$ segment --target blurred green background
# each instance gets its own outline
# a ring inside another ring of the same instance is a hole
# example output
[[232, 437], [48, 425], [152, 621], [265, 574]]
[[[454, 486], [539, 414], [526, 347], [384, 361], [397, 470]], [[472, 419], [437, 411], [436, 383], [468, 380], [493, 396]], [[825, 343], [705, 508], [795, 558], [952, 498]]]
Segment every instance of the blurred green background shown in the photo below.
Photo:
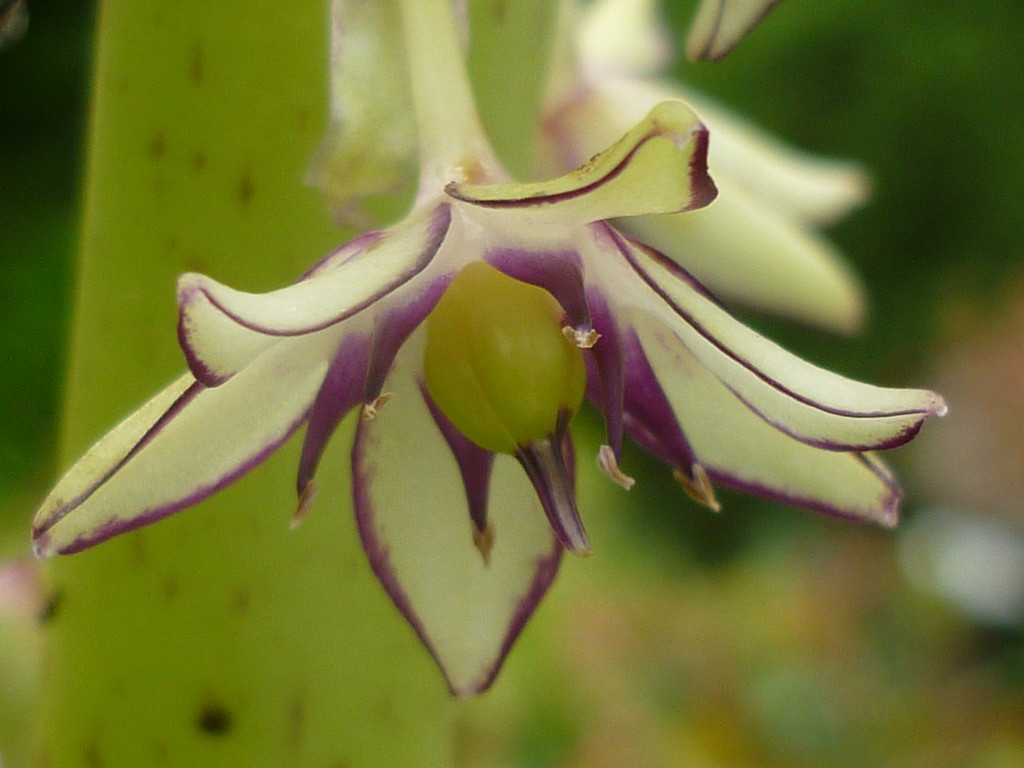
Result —
[[[895, 533], [864, 528], [725, 493], [723, 514], [713, 515], [685, 501], [668, 473], [633, 451], [626, 460], [640, 481], [630, 495], [595, 513], [601, 562], [574, 563], [497, 687], [506, 689], [467, 715], [459, 736], [463, 764], [477, 766], [869, 766], [1013, 768], [1024, 764], [1024, 236], [1024, 144], [1019, 127], [1024, 108], [1024, 6], [1017, 0], [835, 3], [787, 0], [724, 63], [676, 65], [675, 74], [806, 150], [858, 160], [873, 172], [874, 193], [870, 203], [830, 232], [862, 276], [873, 306], [863, 335], [849, 340], [750, 316], [751, 323], [820, 364], [878, 383], [936, 387], [948, 397], [951, 415], [893, 458], [908, 491], [904, 525]], [[85, 127], [93, 8], [79, 0], [35, 2], [26, 39], [0, 52], [0, 541], [0, 555], [26, 555], [28, 518], [55, 472], [56, 418], [71, 298], [82, 137]], [[21, 727], [30, 678], [11, 660], [32, 642], [23, 602], [0, 596], [0, 754]], [[681, 40], [694, 4], [678, 1], [667, 10]]]

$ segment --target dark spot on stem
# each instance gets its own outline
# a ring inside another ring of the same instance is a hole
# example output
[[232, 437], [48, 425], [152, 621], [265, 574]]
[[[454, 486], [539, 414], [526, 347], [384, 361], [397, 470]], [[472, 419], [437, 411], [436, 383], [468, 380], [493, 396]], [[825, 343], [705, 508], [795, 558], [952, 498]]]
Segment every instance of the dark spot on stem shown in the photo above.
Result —
[[103, 762], [99, 745], [96, 740], [91, 740], [84, 747], [82, 756], [84, 765], [88, 768], [102, 768]]
[[39, 621], [40, 625], [46, 625], [54, 621], [59, 614], [64, 600], [64, 590], [61, 588], [55, 588], [48, 596], [39, 614]]
[[201, 43], [197, 41], [192, 48], [189, 64], [188, 73], [189, 80], [196, 85], [200, 85], [203, 80], [205, 69], [205, 55], [203, 47]]
[[248, 206], [254, 195], [255, 191], [253, 178], [250, 170], [246, 169], [243, 173], [239, 181], [237, 189], [237, 196], [240, 203], [244, 206]]
[[162, 159], [166, 152], [166, 137], [163, 130], [158, 130], [151, 138], [147, 147], [148, 153], [153, 160], [158, 161]]
[[301, 743], [305, 720], [306, 712], [306, 706], [303, 698], [296, 698], [293, 702], [289, 712], [288, 731], [288, 737], [290, 742], [293, 746], [297, 746]]
[[232, 605], [239, 614], [247, 614], [251, 605], [251, 596], [249, 590], [244, 586], [240, 586], [232, 593]]
[[233, 719], [229, 710], [222, 705], [208, 702], [200, 710], [196, 719], [196, 726], [202, 733], [212, 736], [223, 736], [230, 732], [233, 726]]
[[202, 171], [206, 166], [207, 161], [204, 152], [197, 150], [192, 153], [190, 160], [193, 170], [197, 172]]
[[177, 578], [173, 576], [169, 576], [162, 582], [162, 592], [165, 598], [169, 601], [173, 600], [179, 592], [179, 583]]

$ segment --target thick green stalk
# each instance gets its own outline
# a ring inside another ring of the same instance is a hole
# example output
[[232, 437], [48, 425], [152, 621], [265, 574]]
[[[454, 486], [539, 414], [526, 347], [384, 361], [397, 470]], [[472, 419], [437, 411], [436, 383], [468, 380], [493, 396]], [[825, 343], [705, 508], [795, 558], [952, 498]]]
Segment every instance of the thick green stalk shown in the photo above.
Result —
[[[449, 764], [450, 704], [433, 664], [374, 581], [358, 543], [351, 517], [347, 480], [346, 434], [339, 434], [321, 472], [319, 497], [303, 527], [290, 532], [296, 446], [281, 452], [251, 475], [204, 504], [148, 528], [47, 564], [53, 606], [46, 624], [46, 659], [37, 738], [38, 764], [50, 767], [208, 766], [437, 766]], [[326, 7], [322, 1], [224, 0], [214, 3], [170, 3], [159, 0], [106, 0], [101, 4], [79, 273], [63, 445], [67, 462], [185, 366], [175, 342], [174, 279], [181, 271], [198, 270], [240, 287], [258, 291], [286, 284], [343, 237], [330, 223], [319, 194], [301, 183], [326, 121]]]
[[508, 170], [518, 179], [525, 180], [531, 178], [534, 147], [543, 97], [555, 39], [555, 28], [561, 2], [557, 0], [469, 0], [471, 36], [468, 63], [479, 112], [486, 132], [496, 153]]

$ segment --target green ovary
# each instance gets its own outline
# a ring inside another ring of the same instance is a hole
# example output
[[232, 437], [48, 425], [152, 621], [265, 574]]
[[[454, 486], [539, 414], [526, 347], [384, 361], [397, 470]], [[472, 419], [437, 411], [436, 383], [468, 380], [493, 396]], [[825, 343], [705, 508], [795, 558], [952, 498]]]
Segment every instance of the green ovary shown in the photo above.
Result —
[[486, 450], [511, 454], [519, 447], [554, 436], [562, 415], [573, 415], [582, 401], [585, 385], [584, 363], [579, 348], [562, 334], [562, 306], [545, 290], [509, 277], [483, 262], [474, 262], [457, 274], [428, 318], [425, 374], [427, 387], [436, 405], [465, 436]]

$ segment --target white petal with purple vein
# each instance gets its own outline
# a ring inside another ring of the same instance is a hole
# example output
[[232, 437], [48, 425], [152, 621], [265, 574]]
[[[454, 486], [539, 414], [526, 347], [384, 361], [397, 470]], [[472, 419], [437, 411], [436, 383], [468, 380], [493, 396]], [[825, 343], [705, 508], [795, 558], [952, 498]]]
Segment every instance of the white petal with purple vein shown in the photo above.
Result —
[[218, 380], [230, 376], [266, 347], [268, 342], [260, 336], [296, 336], [321, 330], [358, 312], [409, 280], [429, 264], [444, 238], [450, 219], [449, 208], [444, 204], [413, 215], [352, 257], [331, 268], [318, 268], [307, 278], [285, 288], [263, 294], [239, 291], [199, 274], [184, 275], [179, 282], [180, 336], [194, 369], [196, 360]]
[[[282, 443], [301, 423], [321, 383], [328, 360], [323, 344], [306, 341], [280, 344], [220, 387], [202, 390], [181, 407], [171, 407], [190, 377], [185, 377], [106, 436], [92, 449], [87, 471], [76, 466], [53, 491], [38, 514], [34, 525], [38, 553], [43, 556], [76, 549], [160, 518], [199, 501], [251, 469]], [[160, 414], [169, 407], [172, 416], [161, 423]], [[133, 453], [133, 447], [145, 437], [144, 442]], [[91, 485], [86, 472], [97, 480]]]
[[696, 456], [714, 483], [839, 516], [872, 521], [888, 526], [895, 525], [900, 492], [888, 470], [875, 459], [861, 454], [821, 450], [797, 441], [770, 426], [747, 408], [676, 340], [658, 334], [647, 328], [639, 328], [638, 332], [649, 360]]
[[509, 649], [555, 575], [561, 552], [526, 475], [511, 456], [497, 456], [491, 478], [489, 516], [495, 536], [488, 563], [474, 544], [473, 529], [458, 466], [424, 402], [414, 373], [421, 368], [419, 342], [408, 344], [384, 388], [395, 394], [372, 421], [360, 423], [353, 459], [357, 520], [371, 564], [387, 591], [440, 665], [452, 690], [461, 696], [487, 688]]
[[701, 59], [718, 60], [727, 55], [736, 45], [780, 0], [701, 0], [697, 14], [691, 26], [687, 41], [686, 54], [692, 60]]
[[548, 223], [561, 225], [590, 222], [617, 216], [675, 212], [703, 206], [715, 197], [715, 186], [706, 173], [707, 131], [688, 106], [677, 100], [658, 103], [634, 126], [611, 145], [577, 169], [553, 179], [539, 182], [484, 185], [450, 184], [446, 190], [454, 197], [477, 206], [515, 210], [523, 225], [538, 226]]
[[[893, 447], [911, 439], [926, 418], [944, 413], [946, 406], [939, 395], [925, 390], [883, 388], [851, 380], [801, 360], [732, 318], [727, 312], [675, 274], [676, 267], [667, 259], [620, 239], [622, 252], [659, 296], [639, 300], [640, 291], [620, 291], [616, 301], [632, 304], [634, 323], [639, 326], [659, 319], [703, 364], [765, 420], [804, 442], [839, 450]], [[629, 280], [624, 273], [618, 280]]]

